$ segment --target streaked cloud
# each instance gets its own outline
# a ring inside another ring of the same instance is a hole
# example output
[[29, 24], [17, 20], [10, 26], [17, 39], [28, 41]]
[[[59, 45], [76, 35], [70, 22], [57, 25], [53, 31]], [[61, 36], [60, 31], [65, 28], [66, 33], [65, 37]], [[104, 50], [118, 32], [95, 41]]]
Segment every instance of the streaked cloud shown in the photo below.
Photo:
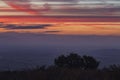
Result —
[[62, 31], [56, 30], [48, 30], [50, 31], [45, 31], [45, 33], [55, 33], [60, 32]]
[[15, 25], [9, 24], [11, 25], [4, 25], [0, 27], [0, 28], [11, 29], [43, 29], [49, 26], [52, 26], [49, 24], [45, 24], [33, 25]]
[[41, 24], [37, 25], [29, 24], [5, 24], [1, 23], [0, 28], [0, 32], [10, 32], [25, 33], [32, 33], [47, 34], [65, 35], [120, 35], [120, 23], [118, 22], [80, 22], [82, 23], [78, 22], [77, 23], [75, 22], [72, 23], [68, 22], [70, 23], [66, 22], [65, 24], [65, 21], [63, 25], [63, 23], [49, 24]]
[[[9, 11], [17, 14], [18, 16], [20, 15], [24, 15], [24, 13], [28, 13], [26, 14], [31, 15], [48, 16], [69, 16], [67, 17], [74, 16], [120, 16], [120, 5], [119, 7], [120, 1], [114, 2], [117, 0], [112, 0], [108, 2], [105, 2], [109, 0], [106, 0], [105, 1], [99, 0], [101, 1], [95, 0], [80, 0], [82, 1], [78, 0], [24, 0], [26, 1], [20, 0], [14, 0], [14, 2], [9, 0], [10, 1], [4, 0], [6, 4], [13, 8], [15, 10], [8, 10], [9, 13]], [[2, 13], [0, 13], [0, 15], [5, 15], [8, 13], [4, 14], [7, 11], [2, 11]], [[25, 12], [22, 14], [23, 13], [18, 14], [16, 13], [20, 13], [18, 12]], [[14, 16], [15, 14], [8, 14]]]

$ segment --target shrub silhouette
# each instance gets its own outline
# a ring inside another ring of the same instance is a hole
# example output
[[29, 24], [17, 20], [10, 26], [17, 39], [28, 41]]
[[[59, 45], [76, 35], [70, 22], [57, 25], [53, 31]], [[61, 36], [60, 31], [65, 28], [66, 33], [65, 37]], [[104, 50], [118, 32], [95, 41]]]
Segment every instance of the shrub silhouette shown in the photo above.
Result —
[[83, 57], [84, 63], [84, 69], [97, 69], [98, 67], [100, 62], [98, 61], [94, 58], [93, 57], [84, 55]]
[[81, 58], [82, 57], [76, 54], [72, 53], [66, 57], [67, 61], [67, 63], [68, 67], [73, 68], [80, 68], [78, 67], [82, 68], [83, 66], [83, 59]]
[[109, 71], [115, 71], [120, 72], [120, 65], [112, 64], [114, 65], [110, 65], [110, 66], [106, 68], [106, 67], [102, 69]]
[[54, 64], [60, 67], [66, 67], [67, 66], [66, 62], [67, 64], [67, 60], [66, 56], [62, 55], [60, 56], [56, 59], [55, 59], [54, 63], [56, 63]]
[[62, 55], [58, 57], [54, 60], [54, 62], [57, 67], [61, 67], [74, 68], [88, 69], [97, 69], [99, 65], [99, 61], [98, 61], [94, 58], [90, 56], [87, 56], [85, 55], [81, 57], [81, 56], [75, 53], [70, 53], [70, 54], [66, 56], [64, 55]]

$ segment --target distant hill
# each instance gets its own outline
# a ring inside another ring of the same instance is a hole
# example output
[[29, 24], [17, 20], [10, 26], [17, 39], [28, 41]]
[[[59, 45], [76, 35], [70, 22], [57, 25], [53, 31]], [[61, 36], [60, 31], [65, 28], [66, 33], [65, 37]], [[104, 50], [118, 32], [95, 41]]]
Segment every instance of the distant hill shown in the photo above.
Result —
[[95, 57], [101, 61], [101, 66], [107, 66], [113, 64], [120, 64], [120, 49], [101, 49], [93, 51], [92, 52], [91, 50], [90, 55], [96, 56]]

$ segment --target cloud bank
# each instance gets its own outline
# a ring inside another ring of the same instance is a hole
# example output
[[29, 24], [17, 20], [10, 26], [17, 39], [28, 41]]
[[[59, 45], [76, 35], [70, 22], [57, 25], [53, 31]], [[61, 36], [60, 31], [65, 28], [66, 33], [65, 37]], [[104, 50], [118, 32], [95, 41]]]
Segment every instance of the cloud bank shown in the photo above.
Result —
[[0, 28], [11, 29], [43, 29], [48, 27], [52, 25], [49, 24], [45, 24], [33, 25], [25, 25], [27, 26], [19, 25], [15, 25], [9, 24], [11, 25], [6, 25], [0, 26]]

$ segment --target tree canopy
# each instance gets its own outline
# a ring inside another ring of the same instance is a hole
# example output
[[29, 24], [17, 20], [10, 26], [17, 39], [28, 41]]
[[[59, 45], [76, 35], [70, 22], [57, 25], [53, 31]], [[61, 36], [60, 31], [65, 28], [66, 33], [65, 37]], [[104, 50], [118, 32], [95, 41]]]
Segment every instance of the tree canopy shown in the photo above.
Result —
[[95, 59], [94, 57], [90, 56], [85, 56], [87, 55], [81, 56], [75, 53], [69, 53], [71, 54], [64, 56], [66, 55], [61, 55], [59, 56], [54, 60], [55, 66], [60, 67], [74, 68], [88, 69], [97, 69], [99, 65], [100, 62]]

